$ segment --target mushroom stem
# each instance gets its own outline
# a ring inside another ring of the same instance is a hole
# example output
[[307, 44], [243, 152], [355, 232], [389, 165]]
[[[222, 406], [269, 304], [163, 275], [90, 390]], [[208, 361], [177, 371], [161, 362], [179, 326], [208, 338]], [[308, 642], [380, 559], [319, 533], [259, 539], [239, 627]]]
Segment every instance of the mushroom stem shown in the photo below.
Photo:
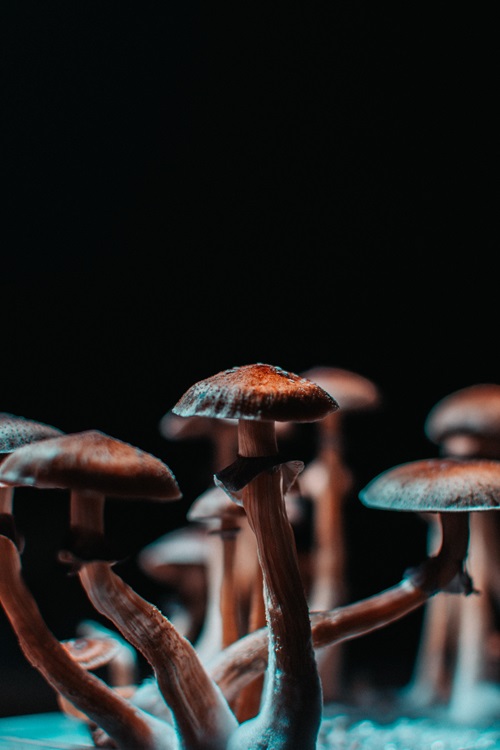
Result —
[[[364, 635], [398, 620], [419, 607], [453, 580], [455, 576], [461, 573], [468, 546], [468, 513], [438, 514], [443, 530], [441, 549], [435, 556], [428, 558], [416, 569], [408, 574], [401, 582], [390, 588], [353, 604], [338, 607], [328, 611], [311, 613], [313, 646], [317, 649]], [[210, 673], [228, 700], [233, 700], [242, 688], [265, 670], [267, 663], [268, 641], [268, 628], [264, 628], [249, 634], [227, 648], [209, 666]]]
[[471, 514], [471, 568], [474, 572], [474, 580], [478, 587], [479, 597], [460, 602], [459, 619], [460, 626], [458, 640], [456, 665], [452, 680], [449, 707], [450, 716], [458, 720], [468, 717], [471, 711], [475, 713], [474, 689], [488, 681], [488, 660], [485, 645], [489, 633], [493, 632], [492, 611], [488, 588], [490, 573], [489, 547], [491, 528], [490, 513], [479, 511]]
[[[282, 486], [282, 469], [278, 468], [260, 474], [243, 489], [243, 505], [256, 538], [259, 562], [262, 569], [266, 615], [269, 635], [268, 652], [268, 666], [260, 711], [256, 717], [242, 724], [231, 739], [228, 746], [230, 750], [243, 747], [262, 748], [285, 750], [289, 749], [313, 750], [316, 746], [322, 711], [321, 687], [312, 642], [310, 618], [298, 562], [293, 531], [287, 515]], [[274, 421], [256, 421], [239, 419], [239, 452], [242, 457], [278, 454]]]
[[238, 724], [222, 694], [204, 668], [195, 650], [187, 640], [180, 635], [166, 617], [153, 605], [144, 600], [134, 590], [112, 571], [109, 563], [93, 562], [82, 566], [79, 573], [81, 581], [92, 603], [99, 612], [111, 620], [122, 634], [150, 663], [154, 671], [160, 690], [172, 713], [183, 750], [221, 750], [226, 747], [228, 737]]
[[75, 528], [79, 528], [94, 532], [104, 533], [104, 518], [105, 498], [102, 493], [89, 490], [76, 490], [71, 493], [70, 504], [71, 527]]
[[220, 608], [222, 620], [222, 648], [225, 648], [238, 639], [241, 633], [241, 624], [239, 620], [239, 600], [235, 577], [235, 564], [237, 539], [239, 535], [239, 529], [235, 529], [233, 524], [222, 520], [220, 533], [223, 547], [223, 571], [220, 592]]
[[2, 562], [0, 581], [0, 600], [25, 656], [33, 667], [37, 669], [54, 689], [106, 732], [117, 744], [119, 750], [174, 750], [179, 747], [174, 733], [165, 723], [148, 716], [132, 706], [96, 677], [88, 672], [73, 660], [64, 647], [53, 635], [47, 627], [33, 598], [22, 578], [20, 556], [12, 541], [0, 535], [0, 558]]
[[201, 630], [194, 644], [197, 653], [202, 662], [205, 663], [221, 650], [222, 646], [224, 623], [224, 617], [221, 610], [221, 595], [224, 578], [224, 552], [223, 541], [219, 535], [207, 530], [207, 544], [209, 545], [206, 570], [207, 580], [207, 594], [206, 598], [207, 606]]
[[2, 485], [0, 482], [0, 514], [12, 514], [13, 505], [13, 501], [14, 487], [10, 486]]

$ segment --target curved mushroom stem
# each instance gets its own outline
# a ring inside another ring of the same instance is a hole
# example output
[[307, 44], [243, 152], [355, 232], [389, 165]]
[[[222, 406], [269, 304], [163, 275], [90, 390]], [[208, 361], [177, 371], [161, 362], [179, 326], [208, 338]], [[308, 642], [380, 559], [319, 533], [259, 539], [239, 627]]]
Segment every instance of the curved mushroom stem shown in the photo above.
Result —
[[0, 557], [1, 561], [0, 588], [0, 600], [19, 642], [24, 654], [32, 666], [37, 669], [54, 689], [106, 732], [116, 743], [119, 750], [136, 750], [140, 747], [146, 750], [177, 750], [178, 743], [172, 728], [132, 706], [96, 677], [88, 672], [73, 660], [64, 647], [53, 635], [47, 627], [33, 598], [22, 578], [19, 552], [11, 540], [0, 535]]
[[90, 600], [99, 612], [111, 620], [126, 639], [146, 658], [153, 668], [160, 690], [172, 713], [182, 746], [187, 750], [221, 750], [226, 747], [228, 737], [237, 726], [237, 722], [221, 692], [205, 670], [195, 650], [187, 640], [180, 635], [166, 617], [153, 605], [146, 601], [112, 571], [109, 563], [95, 562], [83, 565], [79, 573], [81, 582]]
[[[293, 530], [288, 519], [282, 485], [282, 469], [278, 468], [260, 474], [243, 489], [243, 505], [250, 524], [256, 536], [258, 556], [263, 576], [265, 605], [269, 636], [268, 653], [268, 666], [260, 711], [257, 716], [242, 724], [231, 738], [228, 746], [229, 750], [245, 747], [279, 750], [313, 750], [316, 746], [321, 719], [322, 705], [321, 687], [312, 642], [310, 619], [296, 552]], [[239, 454], [248, 457], [278, 454], [274, 421], [258, 421], [239, 419]]]
[[[443, 529], [441, 549], [435, 556], [428, 558], [417, 568], [413, 570], [398, 584], [373, 596], [350, 605], [342, 606], [329, 611], [311, 613], [313, 647], [317, 649], [364, 635], [398, 620], [419, 607], [446, 586], [457, 576], [461, 576], [468, 545], [468, 513], [438, 513]], [[242, 638], [219, 655], [209, 666], [210, 673], [228, 700], [232, 700], [244, 686], [264, 671], [267, 665], [268, 629], [263, 628]]]
[[[111, 570], [111, 565], [106, 562], [93, 562], [82, 565], [79, 571], [80, 580], [90, 600], [98, 611], [112, 621], [125, 638], [146, 658], [154, 670], [161, 692], [171, 711], [184, 750], [219, 750], [224, 747], [229, 735], [237, 725], [236, 719], [221, 693], [204, 668], [196, 652], [189, 642], [178, 633], [170, 621], [152, 604], [145, 600]], [[104, 528], [104, 497], [98, 494], [73, 490], [71, 494], [71, 525], [91, 531], [102, 533]]]

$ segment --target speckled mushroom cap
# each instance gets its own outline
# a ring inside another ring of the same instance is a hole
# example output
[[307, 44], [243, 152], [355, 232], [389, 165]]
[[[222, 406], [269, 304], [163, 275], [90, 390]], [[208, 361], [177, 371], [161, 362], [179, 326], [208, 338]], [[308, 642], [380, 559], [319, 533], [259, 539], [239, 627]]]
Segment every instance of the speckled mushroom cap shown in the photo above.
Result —
[[335, 399], [317, 384], [303, 377], [268, 364], [258, 363], [228, 369], [196, 383], [187, 390], [171, 410], [182, 417], [200, 416], [233, 419], [242, 419], [268, 421], [281, 421], [312, 422], [323, 418], [331, 412], [337, 410], [339, 406]]
[[43, 488], [55, 488], [96, 491], [114, 497], [145, 498], [152, 500], [174, 500], [182, 497], [175, 478], [168, 466], [159, 459], [135, 447], [96, 430], [90, 430], [46, 439], [20, 447], [10, 454], [0, 466], [0, 483]]
[[59, 436], [65, 434], [60, 430], [47, 424], [8, 413], [4, 412], [0, 412], [0, 462], [5, 455], [10, 453], [21, 446], [43, 439]]
[[387, 510], [422, 512], [437, 512], [491, 510], [500, 507], [500, 461], [476, 459], [432, 458], [402, 464], [381, 473], [367, 484], [359, 493], [359, 497], [365, 506]]
[[309, 369], [302, 373], [303, 376], [316, 383], [336, 399], [342, 412], [369, 409], [379, 406], [381, 399], [378, 387], [369, 379], [359, 374], [345, 369], [327, 366], [318, 366]]
[[454, 433], [467, 433], [500, 439], [500, 385], [484, 383], [470, 386], [454, 392], [437, 402], [428, 415], [424, 425], [425, 434], [433, 442], [438, 444]]

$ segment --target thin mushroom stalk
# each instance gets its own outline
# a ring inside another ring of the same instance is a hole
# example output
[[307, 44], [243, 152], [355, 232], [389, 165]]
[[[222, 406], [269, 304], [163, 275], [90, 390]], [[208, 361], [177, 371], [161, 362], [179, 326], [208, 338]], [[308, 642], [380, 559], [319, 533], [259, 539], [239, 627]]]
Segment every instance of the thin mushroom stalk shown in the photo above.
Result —
[[[326, 611], [312, 612], [310, 616], [314, 649], [318, 649], [365, 635], [400, 619], [421, 606], [431, 597], [437, 595], [455, 579], [462, 593], [467, 594], [471, 592], [471, 584], [463, 570], [463, 562], [467, 554], [469, 531], [467, 514], [449, 514], [440, 514], [443, 531], [442, 543], [439, 552], [408, 572], [398, 584], [361, 601]], [[208, 666], [211, 675], [230, 702], [243, 687], [266, 670], [268, 655], [268, 628], [263, 628], [245, 636], [219, 654]]]
[[[179, 735], [180, 745], [184, 750], [221, 750], [225, 748], [228, 737], [237, 726], [237, 722], [221, 692], [206, 672], [195, 650], [187, 640], [179, 634], [167, 618], [152, 604], [146, 601], [118, 576], [113, 572], [109, 563], [97, 561], [80, 565], [79, 578], [91, 602], [98, 611], [112, 621], [125, 638], [146, 658], [153, 668], [160, 690], [173, 716], [174, 724]], [[91, 499], [88, 492], [83, 499], [78, 491], [73, 490], [71, 497], [72, 525], [78, 528], [104, 532], [104, 498], [97, 493]]]
[[179, 744], [171, 726], [139, 710], [118, 695], [104, 683], [75, 662], [61, 643], [55, 638], [46, 625], [34, 600], [22, 577], [19, 552], [11, 540], [0, 535], [0, 557], [2, 564], [0, 579], [0, 600], [25, 656], [31, 665], [38, 670], [51, 686], [112, 738], [120, 750], [178, 750]]
[[[260, 710], [256, 717], [243, 723], [231, 738], [228, 746], [230, 750], [243, 747], [276, 749], [300, 748], [304, 750], [315, 748], [321, 719], [322, 704], [321, 687], [313, 648], [308, 608], [302, 586], [292, 527], [288, 520], [282, 487], [281, 468], [262, 472], [243, 489], [243, 504], [250, 524], [256, 536], [258, 555], [263, 577], [265, 606], [269, 634], [267, 671]], [[267, 455], [277, 454], [274, 422], [253, 422], [249, 420], [239, 420], [239, 452], [241, 456], [257, 456], [265, 445]]]

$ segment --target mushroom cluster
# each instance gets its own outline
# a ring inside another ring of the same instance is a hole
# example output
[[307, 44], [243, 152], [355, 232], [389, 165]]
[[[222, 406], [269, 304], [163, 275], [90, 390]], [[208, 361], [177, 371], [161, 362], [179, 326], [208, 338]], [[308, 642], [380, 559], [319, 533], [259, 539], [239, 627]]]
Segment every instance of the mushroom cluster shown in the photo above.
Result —
[[[168, 440], [197, 436], [211, 437], [214, 447], [214, 482], [190, 505], [184, 529], [167, 530], [137, 555], [138, 566], [157, 579], [177, 587], [182, 618], [146, 599], [119, 575], [120, 548], [105, 524], [108, 503], [139, 499], [151, 503], [179, 501], [184, 495], [171, 468], [162, 459], [96, 429], [70, 433], [8, 414], [0, 416], [0, 603], [27, 659], [55, 691], [61, 710], [86, 722], [95, 747], [135, 750], [316, 750], [324, 706], [333, 690], [342, 693], [338, 662], [325, 659], [343, 643], [393, 623], [447, 591], [467, 596], [476, 590], [466, 568], [469, 545], [469, 520], [500, 506], [500, 461], [490, 455], [439, 456], [388, 468], [362, 489], [358, 496], [364, 506], [431, 516], [438, 534], [426, 557], [391, 587], [360, 601], [348, 602], [342, 510], [351, 476], [342, 452], [341, 410], [369, 409], [380, 404], [377, 386], [353, 372], [332, 368], [313, 368], [301, 375], [261, 362], [224, 370], [191, 385], [159, 423]], [[57, 558], [77, 580], [103, 623], [86, 620], [73, 640], [59, 641], [48, 627], [23, 577], [22, 548], [15, 526], [13, 496], [15, 486], [67, 493], [69, 501], [68, 536]], [[319, 454], [308, 463], [285, 453], [280, 442], [296, 424], [318, 422]], [[297, 526], [301, 521], [300, 499], [305, 494], [313, 499], [314, 519], [308, 572], [304, 570], [297, 546]], [[150, 667], [150, 676], [137, 684], [136, 656], [140, 655]], [[203, 593], [203, 606], [195, 608], [197, 592]], [[95, 670], [107, 666], [107, 677], [99, 677]]]

